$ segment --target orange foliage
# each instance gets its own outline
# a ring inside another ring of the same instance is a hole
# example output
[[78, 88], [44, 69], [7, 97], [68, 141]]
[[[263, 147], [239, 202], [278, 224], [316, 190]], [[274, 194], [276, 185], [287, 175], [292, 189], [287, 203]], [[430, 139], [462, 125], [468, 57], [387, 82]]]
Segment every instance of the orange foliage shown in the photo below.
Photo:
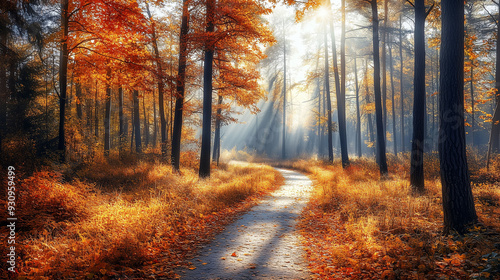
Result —
[[[80, 278], [101, 279], [108, 277], [130, 276], [145, 277], [175, 276], [173, 269], [180, 265], [186, 265], [184, 260], [195, 253], [197, 247], [207, 241], [240, 213], [255, 204], [258, 197], [274, 189], [282, 183], [282, 177], [270, 167], [254, 164], [243, 166], [228, 166], [215, 170], [211, 179], [199, 181], [196, 170], [182, 169], [182, 175], [173, 174], [170, 165], [140, 161], [126, 164], [111, 160], [111, 163], [102, 162], [80, 167], [77, 171], [40, 171], [23, 180], [19, 195], [20, 240], [24, 241], [18, 248], [19, 275], [26, 277], [48, 277], [52, 279]], [[74, 176], [74, 181], [64, 181], [69, 175]], [[2, 269], [1, 277], [6, 276], [7, 269]], [[251, 180], [257, 175], [261, 180]]]

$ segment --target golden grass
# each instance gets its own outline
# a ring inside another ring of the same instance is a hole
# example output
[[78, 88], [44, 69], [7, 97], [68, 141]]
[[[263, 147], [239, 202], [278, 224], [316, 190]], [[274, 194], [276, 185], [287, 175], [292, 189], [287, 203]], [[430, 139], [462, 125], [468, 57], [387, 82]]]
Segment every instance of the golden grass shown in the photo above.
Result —
[[101, 162], [81, 168], [70, 175], [74, 180], [66, 181], [62, 174], [52, 171], [38, 172], [24, 181], [20, 195], [19, 218], [22, 223], [23, 244], [20, 248], [20, 275], [57, 279], [74, 277], [99, 278], [106, 276], [131, 275], [142, 277], [154, 275], [174, 277], [173, 269], [182, 264], [187, 256], [194, 253], [197, 246], [206, 241], [239, 213], [249, 208], [258, 197], [274, 189], [282, 183], [283, 179], [279, 173], [269, 166], [250, 164], [246, 166], [226, 166], [213, 170], [211, 179], [199, 180], [194, 169], [182, 169], [182, 175], [174, 174], [170, 166], [165, 164], [140, 161], [132, 165]]
[[[375, 163], [362, 159], [353, 162], [349, 168], [343, 170], [339, 163], [330, 165], [317, 161], [299, 161], [288, 164], [311, 175], [316, 187], [314, 195], [309, 205], [302, 215], [300, 225], [311, 270], [317, 278], [352, 279], [433, 279], [455, 277], [462, 280], [473, 276], [479, 279], [493, 279], [499, 276], [494, 262], [499, 259], [487, 260], [481, 256], [499, 250], [494, 247], [499, 246], [500, 214], [500, 183], [484, 183], [473, 187], [476, 203], [476, 208], [482, 224], [465, 236], [452, 235], [442, 236], [442, 224], [441, 185], [439, 179], [432, 170], [427, 172], [426, 193], [417, 197], [410, 194], [407, 167], [393, 159], [389, 178], [381, 180]], [[432, 158], [426, 167], [436, 168]]]

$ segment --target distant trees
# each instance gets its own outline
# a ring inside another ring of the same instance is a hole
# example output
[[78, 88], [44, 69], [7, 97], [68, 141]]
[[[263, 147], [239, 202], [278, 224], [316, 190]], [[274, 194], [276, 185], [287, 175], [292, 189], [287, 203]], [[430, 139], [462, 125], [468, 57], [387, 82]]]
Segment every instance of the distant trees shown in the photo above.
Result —
[[464, 123], [464, 94], [463, 90], [464, 80], [464, 2], [451, 0], [441, 0], [442, 16], [441, 44], [440, 61], [440, 108], [439, 112], [440, 128], [439, 155], [440, 160], [442, 191], [443, 197], [444, 231], [456, 230], [463, 233], [468, 225], [477, 221], [472, 192], [470, 184], [469, 173], [467, 162]]

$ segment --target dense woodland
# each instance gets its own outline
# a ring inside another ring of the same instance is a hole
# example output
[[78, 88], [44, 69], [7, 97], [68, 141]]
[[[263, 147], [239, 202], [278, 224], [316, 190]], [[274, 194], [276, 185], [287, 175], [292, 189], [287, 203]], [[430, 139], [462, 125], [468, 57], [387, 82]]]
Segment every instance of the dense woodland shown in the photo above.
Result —
[[[174, 268], [185, 264], [191, 242], [202, 244], [240, 212], [247, 210], [263, 195], [277, 188], [283, 181], [269, 163], [304, 171], [316, 181], [318, 191], [301, 219], [301, 226], [315, 231], [300, 230], [309, 243], [307, 251], [312, 273], [323, 279], [335, 274], [356, 279], [409, 279], [445, 277], [492, 279], [500, 276], [500, 212], [500, 93], [500, 2], [489, 0], [452, 1], [402, 0], [268, 1], [246, 0], [112, 0], [5, 0], [0, 3], [0, 159], [2, 183], [7, 181], [9, 165], [15, 169], [19, 239], [16, 274], [27, 276], [44, 276], [61, 279], [83, 276], [89, 279], [125, 275], [175, 277]], [[325, 241], [346, 243], [349, 247], [332, 249]], [[242, 167], [229, 164], [230, 160], [254, 162]], [[337, 261], [332, 267], [319, 261], [329, 257]], [[408, 252], [408, 261], [395, 259], [401, 252]], [[11, 275], [4, 261], [2, 276]], [[117, 230], [105, 233], [102, 223]], [[373, 268], [362, 266], [375, 260]], [[3, 200], [7, 206], [7, 187]]]

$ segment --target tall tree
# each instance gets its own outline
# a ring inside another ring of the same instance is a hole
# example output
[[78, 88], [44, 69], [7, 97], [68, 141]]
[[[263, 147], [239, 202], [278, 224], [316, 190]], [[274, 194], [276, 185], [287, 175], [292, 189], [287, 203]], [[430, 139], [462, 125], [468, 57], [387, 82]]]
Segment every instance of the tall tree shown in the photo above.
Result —
[[495, 96], [495, 107], [492, 119], [492, 127], [491, 127], [489, 143], [487, 159], [487, 166], [489, 170], [489, 165], [491, 153], [500, 153], [500, 46], [500, 1], [494, 2], [498, 7], [498, 17], [496, 21], [497, 27], [496, 55], [495, 85], [496, 91]]
[[[167, 143], [166, 122], [165, 115], [164, 92], [164, 80], [162, 62], [158, 46], [158, 41], [156, 29], [156, 23], [153, 19], [149, 6], [149, 2], [146, 2], [146, 8], [148, 16], [150, 21], [152, 36], [152, 42], [155, 58], [157, 69], [157, 77], [158, 99], [160, 119], [160, 126], [161, 144], [162, 156], [165, 157], [167, 151], [166, 147]], [[155, 130], [156, 132], [156, 125]]]
[[373, 30], [373, 47], [374, 69], [374, 81], [375, 103], [376, 124], [377, 136], [376, 134], [377, 140], [376, 146], [377, 148], [377, 154], [379, 155], [378, 162], [381, 175], [385, 176], [388, 172], [386, 156], [386, 149], [385, 136], [382, 111], [382, 100], [380, 84], [380, 66], [379, 43], [379, 26], [378, 9], [377, 0], [372, 0], [368, 2], [371, 4], [372, 16]]
[[212, 113], [212, 71], [213, 67], [214, 45], [212, 34], [215, 29], [215, 7], [216, 3], [215, 0], [206, 0], [206, 33], [207, 31], [205, 47], [204, 68], [203, 95], [203, 118], [202, 139], [200, 159], [199, 177], [204, 178], [210, 176], [210, 157], [211, 135], [211, 129], [212, 121], [211, 117]]
[[106, 77], [106, 87], [105, 106], [104, 127], [104, 154], [106, 157], [109, 156], [111, 140], [110, 136], [111, 122], [111, 70], [108, 66]]
[[135, 141], [136, 153], [140, 153], [142, 152], [141, 143], [140, 120], [139, 99], [139, 94], [138, 90], [133, 89], [133, 134], [132, 136]]
[[[333, 140], [332, 135], [333, 137], [332, 124], [332, 114], [331, 103], [330, 90], [329, 67], [328, 50], [327, 31], [327, 26], [325, 26], [324, 40], [325, 54], [325, 61], [324, 82], [324, 86], [326, 97], [326, 104], [327, 106], [326, 111], [327, 115], [328, 147], [328, 153], [329, 161], [332, 162], [333, 160]], [[334, 64], [335, 62], [337, 60], [334, 60]], [[336, 68], [336, 66], [333, 67]]]
[[283, 109], [282, 114], [283, 112], [282, 121], [283, 119], [282, 130], [282, 159], [286, 159], [286, 109], [287, 103], [286, 99], [287, 89], [287, 64], [286, 66], [287, 59], [286, 55], [287, 51], [286, 46], [287, 43], [286, 38], [286, 34], [285, 25], [283, 21], [284, 40], [283, 47], [283, 93], [282, 91], [283, 99]]
[[68, 36], [69, 26], [68, 28], [69, 20], [69, 0], [61, 0], [61, 33], [60, 50], [59, 73], [59, 101], [60, 105], [59, 114], [59, 125], [58, 148], [62, 161], [65, 161], [66, 146], [65, 135], [65, 120], [67, 92], [67, 83], [68, 61]]
[[413, 128], [412, 145], [410, 161], [410, 184], [413, 192], [421, 194], [424, 190], [424, 167], [423, 163], [424, 153], [425, 121], [425, 101], [426, 97], [425, 82], [425, 19], [432, 9], [432, 5], [426, 12], [425, 4], [425, 0], [416, 0], [413, 4], [408, 0], [414, 8], [415, 12], [415, 29], [414, 34], [415, 48], [414, 71], [414, 96], [413, 119]]
[[468, 225], [477, 221], [467, 164], [464, 119], [464, 38], [464, 1], [441, 0], [442, 20], [440, 62], [440, 107], [439, 111], [440, 131], [439, 152], [443, 200], [444, 228], [445, 234], [452, 230], [464, 232]]
[[189, 29], [189, 10], [188, 8], [189, 0], [183, 0], [181, 24], [179, 46], [179, 58], [177, 78], [176, 80], [177, 84], [176, 92], [175, 111], [174, 121], [172, 135], [172, 146], [171, 163], [175, 171], [179, 171], [180, 167], [180, 149], [183, 120], [182, 121], [183, 115], [184, 99], [187, 59], [187, 37]]
[[346, 68], [345, 45], [346, 19], [346, 15], [345, 0], [341, 0], [342, 21], [341, 54], [341, 89], [340, 94], [341, 95], [337, 94], [337, 108], [338, 114], [339, 130], [341, 150], [342, 165], [345, 169], [349, 164], [349, 160], [347, 142], [347, 134], [345, 110], [345, 101], [346, 79]]
[[356, 118], [357, 122], [356, 127], [356, 148], [357, 154], [359, 158], [362, 157], [362, 151], [361, 126], [361, 121], [360, 106], [359, 93], [359, 89], [357, 67], [357, 57], [355, 53], [354, 58], [354, 65], [355, 81], [355, 85], [356, 113]]

